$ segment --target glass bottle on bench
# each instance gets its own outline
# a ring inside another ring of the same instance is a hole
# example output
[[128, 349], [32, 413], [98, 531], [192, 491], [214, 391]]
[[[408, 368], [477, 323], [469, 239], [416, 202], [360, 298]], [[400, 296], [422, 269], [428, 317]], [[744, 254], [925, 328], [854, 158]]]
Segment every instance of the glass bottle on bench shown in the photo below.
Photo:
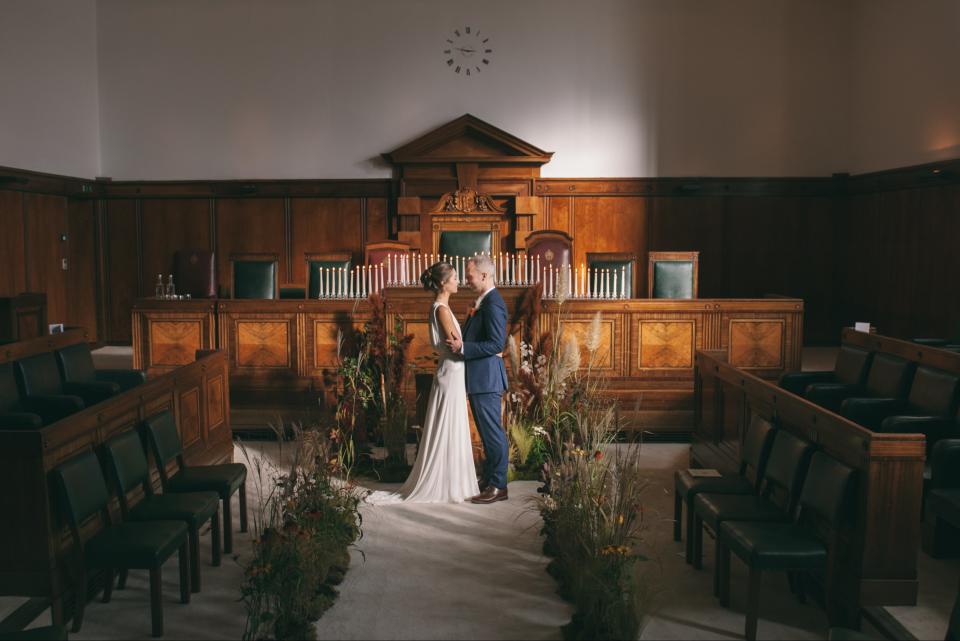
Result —
[[172, 273], [168, 277], [168, 282], [166, 286], [166, 298], [170, 299], [174, 299], [176, 294], [174, 282]]
[[165, 294], [165, 287], [163, 283], [162, 274], [158, 274], [157, 281], [155, 285], [155, 297], [158, 299], [163, 299]]

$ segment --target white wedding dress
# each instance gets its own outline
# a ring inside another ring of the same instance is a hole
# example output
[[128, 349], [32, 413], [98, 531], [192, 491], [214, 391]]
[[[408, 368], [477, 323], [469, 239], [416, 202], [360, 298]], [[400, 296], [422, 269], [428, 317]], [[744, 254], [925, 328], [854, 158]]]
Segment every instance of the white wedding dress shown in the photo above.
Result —
[[[367, 496], [367, 503], [386, 504], [404, 502], [445, 503], [459, 503], [479, 493], [473, 458], [469, 424], [465, 380], [465, 365], [460, 355], [453, 353], [444, 341], [437, 315], [438, 308], [447, 305], [435, 302], [431, 309], [429, 325], [431, 342], [439, 357], [438, 365], [431, 390], [416, 460], [406, 481], [397, 492], [376, 491]], [[453, 318], [458, 334], [462, 336], [458, 322]]]

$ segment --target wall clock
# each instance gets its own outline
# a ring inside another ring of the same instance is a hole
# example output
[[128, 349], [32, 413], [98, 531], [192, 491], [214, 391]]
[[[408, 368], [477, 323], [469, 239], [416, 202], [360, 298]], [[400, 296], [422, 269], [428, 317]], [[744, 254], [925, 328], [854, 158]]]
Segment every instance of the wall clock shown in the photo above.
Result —
[[454, 31], [446, 40], [443, 52], [445, 61], [448, 67], [458, 74], [468, 76], [479, 73], [490, 64], [490, 58], [493, 51], [488, 37], [470, 26], [454, 29]]

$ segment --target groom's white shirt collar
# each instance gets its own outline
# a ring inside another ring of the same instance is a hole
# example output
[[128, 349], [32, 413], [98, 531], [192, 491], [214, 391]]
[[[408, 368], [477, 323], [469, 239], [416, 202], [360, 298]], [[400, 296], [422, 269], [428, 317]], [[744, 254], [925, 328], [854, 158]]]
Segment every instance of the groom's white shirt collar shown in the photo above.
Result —
[[474, 307], [476, 309], [478, 309], [482, 301], [488, 293], [489, 294], [496, 286], [492, 286], [477, 298]]

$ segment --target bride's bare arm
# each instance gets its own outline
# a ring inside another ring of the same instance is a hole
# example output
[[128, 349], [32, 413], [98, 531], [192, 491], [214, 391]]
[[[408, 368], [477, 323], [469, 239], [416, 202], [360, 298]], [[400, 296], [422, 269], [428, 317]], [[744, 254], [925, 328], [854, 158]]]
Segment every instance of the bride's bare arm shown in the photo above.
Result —
[[444, 335], [442, 337], [444, 341], [456, 337], [454, 338], [460, 339], [461, 338], [458, 332], [450, 309], [444, 306], [437, 306], [437, 316], [439, 323]]

